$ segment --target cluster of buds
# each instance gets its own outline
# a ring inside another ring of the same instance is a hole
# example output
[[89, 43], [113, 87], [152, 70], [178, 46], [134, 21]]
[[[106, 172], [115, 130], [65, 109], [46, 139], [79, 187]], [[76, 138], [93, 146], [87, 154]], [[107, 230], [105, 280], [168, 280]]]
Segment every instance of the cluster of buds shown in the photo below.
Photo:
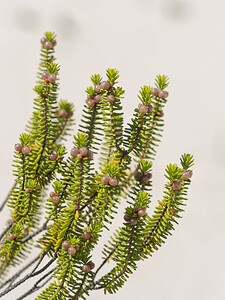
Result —
[[[152, 111], [153, 110], [153, 106], [151, 104], [145, 105], [140, 103], [138, 106], [139, 110], [139, 111], [142, 115], [146, 115], [145, 114]], [[162, 109], [161, 110], [157, 112], [157, 116], [161, 118], [164, 116], [164, 113]]]
[[57, 204], [61, 201], [60, 200], [59, 194], [58, 196], [55, 192], [51, 192], [50, 195], [51, 198], [53, 203], [56, 204]]
[[100, 103], [102, 100], [102, 99], [101, 95], [98, 94], [92, 97], [89, 95], [87, 97], [87, 106], [89, 107], [93, 107], [96, 103]]
[[67, 113], [65, 109], [60, 109], [56, 115], [57, 116], [61, 117], [70, 118], [73, 116], [73, 112]]
[[150, 173], [142, 174], [141, 172], [137, 171], [136, 172], [135, 170], [134, 175], [135, 180], [139, 181], [143, 184], [145, 184], [152, 178], [152, 174]]
[[94, 88], [94, 91], [98, 94], [100, 94], [101, 90], [109, 90], [111, 87], [109, 83], [110, 82], [104, 81], [102, 81], [98, 86], [97, 84]]
[[[101, 95], [98, 94], [92, 97], [89, 94], [87, 97], [87, 106], [89, 107], [93, 107], [96, 103], [100, 103], [102, 100], [102, 99]], [[108, 102], [112, 103], [113, 102], [116, 100], [115, 96], [113, 94], [109, 94], [107, 97]]]
[[44, 48], [48, 50], [53, 48], [56, 44], [56, 42], [54, 39], [52, 42], [48, 41], [44, 38], [41, 38], [41, 41], [40, 41]]
[[[173, 190], [177, 190], [177, 191], [181, 190], [182, 186], [181, 182], [179, 181], [173, 181], [175, 182], [171, 182], [170, 185]], [[193, 174], [192, 170], [186, 170], [182, 175], [182, 179], [185, 181], [190, 179], [191, 178]]]
[[94, 269], [95, 265], [91, 260], [88, 264], [86, 264], [82, 267], [82, 271], [85, 273], [87, 273], [91, 270]]
[[153, 106], [151, 104], [145, 105], [140, 103], [138, 106], [139, 110], [139, 111], [142, 115], [146, 115], [145, 114], [152, 111], [153, 110]]
[[182, 175], [182, 179], [185, 180], [187, 180], [191, 178], [193, 174], [193, 171], [191, 170], [186, 170]]
[[55, 74], [50, 74], [46, 71], [45, 70], [42, 74], [42, 78], [47, 82], [54, 83], [56, 81], [57, 77]]
[[93, 237], [91, 233], [85, 230], [82, 234], [82, 239], [88, 240], [89, 239], [93, 239]]
[[[92, 107], [96, 104], [101, 102], [102, 100], [102, 98], [100, 94], [101, 92], [101, 90], [106, 91], [110, 89], [111, 89], [110, 83], [106, 81], [102, 81], [100, 84], [95, 86], [94, 89], [94, 90], [96, 94], [95, 96], [88, 95], [87, 98], [87, 105], [88, 107]], [[113, 94], [109, 94], [107, 97], [108, 102], [112, 103], [113, 102], [116, 100], [114, 95]]]
[[[28, 193], [33, 193], [34, 191], [34, 190], [30, 188], [26, 188], [25, 192], [26, 191]], [[40, 190], [41, 188], [42, 187], [38, 186], [34, 189], [36, 190]]]
[[142, 207], [141, 209], [138, 205], [135, 205], [133, 208], [134, 211], [137, 215], [137, 217], [132, 217], [128, 215], [124, 215], [124, 219], [125, 221], [130, 223], [133, 227], [134, 226], [137, 224], [138, 218], [139, 217], [143, 217], [145, 215], [146, 211], [146, 207]]
[[77, 157], [75, 158], [81, 159], [85, 157], [89, 158], [87, 159], [92, 159], [93, 157], [93, 153], [92, 151], [87, 149], [86, 147], [81, 147], [80, 149], [73, 147], [75, 148], [72, 148], [70, 153], [72, 157]]
[[107, 172], [107, 174], [101, 178], [101, 182], [106, 185], [109, 185], [114, 187], [118, 185], [119, 184], [119, 180], [117, 178], [111, 177], [110, 176]]
[[156, 88], [152, 88], [152, 89], [151, 91], [153, 95], [162, 99], [163, 99], [167, 98], [169, 94], [168, 92], [164, 90], [160, 90]]
[[75, 254], [79, 249], [80, 248], [79, 245], [71, 246], [70, 242], [68, 241], [63, 241], [62, 246], [63, 249], [67, 250], [70, 255], [75, 255]]
[[[156, 88], [152, 88], [151, 92], [152, 92], [153, 95], [159, 98], [163, 99], [167, 98], [169, 94], [168, 93], [168, 92], [164, 90], [160, 90]], [[141, 103], [138, 105], [139, 111], [142, 115], [146, 115], [145, 114], [152, 111], [153, 110], [153, 106], [151, 104], [145, 105]], [[158, 117], [163, 117], [164, 115], [163, 111], [161, 109], [157, 114]]]
[[18, 144], [15, 144], [14, 149], [18, 152], [20, 152], [25, 155], [29, 155], [30, 151], [30, 148], [27, 146], [23, 147], [20, 143], [16, 143]]

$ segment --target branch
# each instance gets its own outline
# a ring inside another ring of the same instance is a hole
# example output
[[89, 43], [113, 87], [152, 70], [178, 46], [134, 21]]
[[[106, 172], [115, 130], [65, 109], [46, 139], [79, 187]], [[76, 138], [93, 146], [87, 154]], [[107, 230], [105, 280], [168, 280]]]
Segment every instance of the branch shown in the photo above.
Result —
[[[38, 275], [45, 271], [57, 258], [56, 253], [55, 256], [43, 267], [39, 271], [33, 272], [32, 272], [28, 274], [20, 280], [11, 286], [6, 289], [1, 293], [0, 294], [0, 298], [23, 283], [29, 279]], [[39, 263], [38, 264], [39, 266]]]
[[114, 138], [115, 146], [118, 151], [122, 153], [123, 153], [123, 151], [120, 147], [117, 142], [115, 130], [115, 122], [113, 112], [113, 105], [114, 104], [110, 103], [110, 115], [111, 119], [110, 119], [112, 131], [114, 136], [113, 136]]
[[89, 147], [93, 133], [94, 125], [95, 117], [96, 119], [97, 106], [95, 105], [93, 109], [92, 120], [91, 118], [90, 128], [88, 136], [88, 139], [87, 148]]
[[0, 289], [2, 289], [6, 284], [11, 283], [21, 275], [25, 270], [31, 266], [38, 260], [40, 256], [39, 255], [36, 257], [29, 263], [15, 274], [10, 278], [3, 283], [1, 284]]
[[11, 193], [13, 189], [17, 186], [18, 182], [16, 181], [15, 181], [12, 187], [4, 200], [1, 206], [0, 207], [0, 212], [1, 212], [6, 204]]
[[47, 127], [47, 103], [46, 98], [48, 98], [49, 90], [49, 85], [48, 83], [46, 94], [43, 98], [44, 102], [44, 141], [42, 143], [42, 148], [36, 171], [36, 176], [40, 175], [38, 173], [40, 166], [42, 156], [46, 145], [47, 135], [48, 128]]
[[140, 133], [142, 128], [143, 122], [143, 117], [141, 117], [140, 124], [138, 126], [137, 134], [133, 144], [131, 148], [127, 150], [127, 153], [125, 154], [130, 154], [135, 148], [137, 145]]
[[42, 226], [33, 233], [26, 237], [22, 240], [22, 243], [25, 243], [30, 240], [41, 232], [48, 229], [49, 227], [47, 225], [49, 221], [48, 219]]
[[101, 280], [95, 281], [95, 279], [98, 273], [103, 267], [113, 254], [121, 243], [123, 241], [120, 241], [109, 254], [103, 261], [96, 271], [95, 272], [93, 277], [92, 284], [85, 288], [86, 291], [90, 289], [91, 290], [95, 289], [95, 287], [100, 281]]
[[[136, 226], [133, 226], [130, 238], [128, 252], [126, 261], [125, 265], [120, 273], [115, 276], [115, 278], [113, 278], [110, 282], [105, 284], [106, 285], [102, 285], [98, 287], [95, 286], [100, 283], [101, 279], [97, 281], [94, 283], [94, 287], [93, 288], [91, 288], [95, 290], [104, 288], [113, 281], [114, 281], [120, 277], [126, 272], [127, 266], [129, 262], [131, 255], [131, 251], [133, 240], [134, 233], [135, 229]], [[110, 275], [109, 274], [113, 271], [111, 271], [105, 275], [104, 276]]]
[[151, 144], [151, 140], [150, 140], [152, 137], [153, 131], [157, 123], [156, 117], [158, 112], [159, 103], [160, 99], [158, 98], [157, 98], [158, 100], [156, 104], [156, 107], [155, 112], [153, 116], [152, 125], [149, 133], [147, 139], [146, 137], [146, 142], [144, 146], [144, 151], [143, 149], [142, 153], [140, 157], [140, 160], [142, 160], [148, 148], [149, 144]]
[[38, 284], [51, 274], [57, 269], [55, 268], [54, 268], [51, 270], [42, 277], [34, 284], [32, 288], [15, 300], [21, 300], [27, 297], [28, 296], [41, 288], [48, 282], [52, 279], [52, 276], [49, 277], [42, 285], [38, 286]]
[[0, 242], [1, 240], [4, 236], [11, 228], [15, 223], [15, 221], [11, 221], [11, 222], [7, 227], [2, 233], [0, 236]]
[[68, 123], [68, 119], [66, 118], [64, 123], [61, 129], [58, 134], [58, 136], [56, 136], [54, 140], [52, 142], [54, 145], [58, 139], [59, 139], [63, 132], [66, 127], [67, 123]]
[[80, 292], [84, 283], [85, 279], [87, 275], [87, 273], [85, 273], [83, 277], [82, 281], [79, 288], [76, 293], [74, 297], [70, 299], [73, 300], [77, 300]]

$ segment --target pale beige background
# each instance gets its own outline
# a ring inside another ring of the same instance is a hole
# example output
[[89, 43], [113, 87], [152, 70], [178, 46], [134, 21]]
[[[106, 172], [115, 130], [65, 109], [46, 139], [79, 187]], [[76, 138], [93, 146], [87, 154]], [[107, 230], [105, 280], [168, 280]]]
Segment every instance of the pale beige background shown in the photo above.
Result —
[[[99, 72], [103, 75], [107, 67], [117, 67], [121, 73], [121, 85], [127, 90], [124, 102], [125, 117], [127, 121], [138, 102], [137, 93], [141, 85], [152, 83], [156, 74], [163, 73], [170, 77], [169, 101], [165, 111], [165, 130], [154, 167], [153, 191], [154, 203], [161, 197], [164, 183], [163, 170], [167, 163], [179, 161], [179, 156], [185, 152], [193, 153], [196, 161], [192, 185], [189, 194], [189, 201], [184, 216], [174, 234], [160, 250], [150, 260], [139, 264], [139, 269], [116, 295], [105, 297], [101, 291], [92, 293], [90, 299], [109, 299], [200, 300], [225, 299], [224, 277], [225, 273], [224, 253], [225, 249], [225, 201], [224, 197], [225, 149], [225, 91], [224, 87], [225, 75], [225, 0], [115, 0], [111, 1], [95, 0], [34, 1], [26, 0], [12, 1], [0, 1], [0, 30], [1, 34], [0, 65], [1, 104], [0, 109], [0, 138], [1, 144], [0, 167], [1, 185], [0, 195], [3, 199], [13, 181], [11, 170], [13, 147], [31, 114], [33, 93], [32, 89], [35, 83], [40, 47], [39, 41], [45, 31], [50, 30], [57, 32], [58, 44], [56, 48], [56, 54], [61, 65], [61, 77], [60, 96], [74, 102], [76, 109], [75, 117], [79, 118], [85, 97], [84, 89], [90, 85], [89, 75]], [[7, 296], [2, 299], [15, 299], [21, 289], [17, 289], [13, 296]], [[71, 148], [71, 138], [67, 145]]]

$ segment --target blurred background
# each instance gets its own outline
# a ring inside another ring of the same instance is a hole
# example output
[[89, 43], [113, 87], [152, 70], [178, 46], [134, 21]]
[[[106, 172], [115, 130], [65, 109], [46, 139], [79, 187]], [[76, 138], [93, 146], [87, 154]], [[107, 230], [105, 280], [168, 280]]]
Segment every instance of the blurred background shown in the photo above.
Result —
[[[0, 5], [0, 30], [1, 36], [0, 59], [0, 98], [0, 139], [1, 143], [0, 168], [1, 183], [0, 198], [3, 200], [13, 182], [12, 167], [13, 148], [31, 115], [36, 73], [39, 61], [40, 39], [45, 31], [54, 31], [57, 35], [56, 58], [61, 65], [59, 98], [67, 99], [75, 104], [75, 116], [78, 124], [86, 94], [84, 90], [91, 84], [90, 75], [97, 73], [104, 75], [107, 68], [117, 68], [120, 72], [120, 84], [126, 91], [124, 102], [125, 121], [129, 121], [133, 110], [139, 103], [137, 96], [140, 86], [154, 83], [154, 79], [157, 74], [169, 75], [170, 80], [168, 104], [165, 109], [165, 124], [163, 137], [158, 152], [153, 171], [153, 207], [162, 196], [165, 180], [163, 174], [167, 163], [179, 163], [179, 157], [184, 153], [192, 153], [195, 158], [194, 173], [187, 206], [179, 225], [163, 247], [147, 261], [139, 263], [139, 267], [126, 284], [117, 294], [104, 296], [102, 291], [91, 292], [90, 300], [115, 299], [148, 299], [199, 300], [225, 299], [225, 261], [224, 257], [225, 245], [225, 201], [224, 197], [225, 151], [225, 120], [224, 116], [225, 102], [224, 82], [225, 56], [225, 2], [221, 0], [119, 0], [109, 1], [97, 0], [31, 1], [27, 0], [7, 1], [1, 0]], [[66, 142], [69, 150], [72, 146], [72, 137]], [[17, 295], [24, 289], [18, 288], [13, 295]], [[13, 299], [17, 297], [6, 295], [4, 299]], [[1, 221], [8, 218], [7, 208], [5, 214]], [[74, 134], [77, 129], [77, 124], [74, 128]], [[100, 255], [95, 259], [100, 261]], [[32, 284], [27, 282], [27, 288]]]

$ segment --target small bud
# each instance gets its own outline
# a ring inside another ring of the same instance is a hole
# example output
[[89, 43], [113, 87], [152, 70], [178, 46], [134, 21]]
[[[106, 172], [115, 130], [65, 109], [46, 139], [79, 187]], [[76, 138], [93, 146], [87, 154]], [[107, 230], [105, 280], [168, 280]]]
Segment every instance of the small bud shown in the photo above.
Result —
[[109, 174], [106, 174], [106, 175], [102, 177], [101, 182], [104, 184], [109, 184], [110, 177]]
[[90, 239], [91, 235], [88, 231], [84, 231], [82, 234], [82, 238], [88, 240], [86, 239]]
[[130, 222], [131, 217], [127, 215], [124, 215], [124, 219], [126, 222]]
[[182, 187], [180, 182], [178, 181], [174, 182], [171, 184], [172, 189], [175, 190], [180, 190], [181, 188]]
[[82, 267], [82, 271], [85, 273], [88, 273], [90, 270], [90, 266], [89, 265], [85, 265]]
[[56, 193], [52, 191], [51, 193], [50, 191], [50, 197], [53, 198], [51, 197], [56, 196]]
[[28, 193], [32, 193], [34, 191], [32, 189], [28, 188], [27, 187], [25, 191]]
[[163, 99], [167, 98], [169, 94], [168, 93], [168, 92], [164, 90], [160, 90], [162, 91], [159, 91], [158, 97]]
[[96, 95], [96, 97], [95, 95], [93, 99], [95, 103], [100, 103], [102, 99], [101, 96], [102, 95]]
[[79, 245], [75, 245], [74, 247], [76, 251], [77, 252], [80, 248], [80, 246]]
[[30, 148], [28, 147], [23, 147], [22, 149], [22, 153], [25, 155], [29, 155], [30, 151]]
[[130, 220], [130, 224], [133, 226], [135, 226], [137, 223], [137, 219], [132, 217]]
[[20, 143], [16, 143], [18, 144], [15, 144], [14, 149], [19, 152], [22, 152], [22, 148], [23, 148], [21, 144]]
[[146, 106], [142, 104], [139, 108], [139, 112], [143, 115], [145, 115], [148, 111], [148, 110], [147, 106]]
[[87, 102], [87, 106], [89, 107], [93, 107], [95, 105], [95, 101], [93, 99], [89, 99]]
[[191, 178], [193, 174], [194, 173], [190, 170], [188, 170], [184, 172], [182, 176], [183, 181], [184, 180], [187, 180]]
[[90, 270], [94, 269], [95, 265], [91, 260], [88, 264], [88, 265], [90, 268]]
[[66, 250], [68, 250], [71, 246], [70, 242], [68, 241], [63, 241], [62, 245], [62, 249], [63, 248]]
[[45, 80], [49, 78], [49, 73], [45, 71], [42, 73], [42, 78]]
[[57, 157], [56, 153], [51, 153], [50, 155], [50, 159], [53, 160], [57, 160], [58, 157]]
[[58, 195], [54, 195], [52, 198], [52, 202], [55, 204], [58, 204], [60, 201], [60, 199]]
[[67, 115], [66, 111], [64, 110], [66, 109], [60, 109], [58, 112], [58, 116], [66, 117]]
[[134, 175], [135, 180], [140, 181], [141, 181], [141, 180], [143, 176], [144, 175], [140, 172], [136, 171], [135, 170]]
[[150, 104], [147, 105], [148, 111], [149, 112], [151, 112], [153, 110], [153, 106]]
[[40, 41], [43, 46], [44, 46], [45, 42], [46, 44], [46, 40], [43, 36], [43, 39], [42, 37]]
[[111, 94], [107, 96], [107, 101], [111, 103], [115, 101], [115, 96]]
[[48, 79], [50, 83], [54, 83], [55, 82], [57, 78], [55, 74], [49, 74], [49, 75]]
[[163, 110], [160, 110], [157, 115], [159, 115], [157, 116], [161, 118], [165, 115], [164, 114]]
[[57, 42], [58, 41], [54, 40], [52, 42], [53, 47], [56, 46]]
[[142, 183], [145, 184], [149, 181], [149, 178], [145, 175], [144, 175], [141, 180]]
[[93, 157], [93, 152], [90, 150], [89, 149], [86, 156], [88, 159], [92, 159]]
[[159, 90], [156, 88], [152, 88], [152, 90], [151, 91], [154, 96], [158, 96], [159, 94]]
[[69, 112], [71, 113], [66, 114], [66, 118], [71, 118], [73, 116], [73, 112]]
[[146, 173], [145, 176], [149, 178], [147, 179], [151, 179], [152, 178], [152, 174], [150, 173]]
[[79, 149], [79, 153], [83, 156], [86, 156], [88, 152], [87, 148], [85, 147], [83, 147]]
[[113, 186], [114, 187], [118, 185], [119, 181], [117, 178], [110, 178], [109, 181], [109, 185]]
[[11, 239], [11, 241], [16, 239], [16, 236], [14, 234], [10, 234], [8, 238], [10, 241]]
[[139, 209], [138, 205], [135, 205], [133, 208], [134, 212], [138, 212], [140, 208]]
[[9, 225], [14, 222], [13, 221], [12, 219], [8, 219], [7, 222], [8, 226]]
[[79, 155], [79, 150], [78, 149], [74, 147], [73, 149], [72, 147], [70, 154], [72, 155], [70, 156], [77, 157], [78, 153]]
[[100, 84], [100, 88], [104, 90], [108, 90], [110, 88], [110, 84], [106, 81], [102, 81]]
[[51, 42], [47, 41], [46, 41], [43, 46], [48, 50], [53, 48], [53, 44]]
[[70, 247], [68, 248], [68, 252], [70, 255], [74, 255], [76, 253], [76, 249], [74, 247]]
[[138, 216], [143, 217], [145, 214], [145, 210], [144, 209], [140, 209], [138, 212]]
[[101, 89], [100, 85], [97, 85], [94, 87], [94, 91], [99, 94]]
[[80, 153], [78, 153], [77, 156], [77, 158], [81, 160], [83, 157], [84, 156]]

